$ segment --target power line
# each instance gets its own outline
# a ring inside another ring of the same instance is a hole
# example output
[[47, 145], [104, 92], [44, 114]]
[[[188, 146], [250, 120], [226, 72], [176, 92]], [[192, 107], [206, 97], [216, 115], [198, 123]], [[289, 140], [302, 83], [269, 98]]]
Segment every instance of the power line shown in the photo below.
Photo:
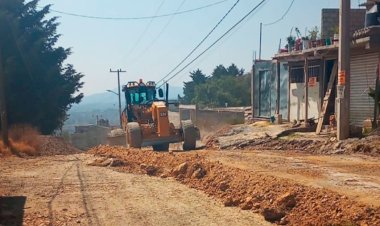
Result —
[[[169, 81], [179, 74], [204, 54], [209, 50], [216, 44], [221, 40], [228, 34], [236, 27], [242, 22], [249, 16], [265, 2], [267, 0], [263, 0], [258, 4], [243, 17], [229, 29], [221, 36], [215, 41], [207, 48], [202, 52], [198, 55], [191, 61], [183, 67], [176, 73], [170, 77], [167, 81]], [[162, 87], [165, 84], [161, 84], [158, 88]]]
[[[189, 13], [197, 11], [211, 7], [221, 4], [229, 0], [223, 0], [214, 3], [199, 7], [191, 9], [178, 12], [150, 16], [134, 17], [111, 17], [95, 16], [80, 14], [62, 11], [58, 10], [50, 9], [51, 12], [59, 13], [59, 14], [77, 17], [85, 18], [89, 19], [106, 20], [142, 20], [160, 18]], [[38, 8], [42, 8], [44, 7], [40, 7]]]
[[[140, 43], [146, 33], [150, 27], [152, 23], [155, 18], [151, 18], [149, 22], [143, 31], [140, 35], [130, 51], [128, 51], [127, 55], [124, 59], [128, 58], [130, 55], [137, 47]], [[156, 10], [155, 13], [155, 15], [157, 15], [164, 4], [165, 2], [165, 0], [162, 0], [160, 4]]]
[[[152, 40], [142, 52], [135, 58], [135, 62], [139, 60], [159, 39], [164, 32], [172, 21], [175, 16], [176, 15], [172, 15], [167, 22], [163, 27], [156, 37]], [[182, 1], [178, 7], [177, 6], [176, 12], [178, 12], [182, 7], [187, 0], [182, 0]]]
[[272, 23], [263, 24], [263, 26], [268, 26], [273, 25], [279, 22], [284, 19], [289, 12], [293, 5], [295, 1], [296, 0], [292, 0], [292, 1], [289, 6], [285, 12], [280, 18], [275, 21], [271, 22]]
[[230, 13], [235, 7], [239, 2], [241, 0], [237, 0], [233, 5], [227, 12], [218, 22], [212, 29], [201, 41], [189, 54], [166, 75], [157, 82], [157, 84], [159, 83], [169, 76], [178, 68], [194, 53], [205, 41], [216, 29], [222, 22]]

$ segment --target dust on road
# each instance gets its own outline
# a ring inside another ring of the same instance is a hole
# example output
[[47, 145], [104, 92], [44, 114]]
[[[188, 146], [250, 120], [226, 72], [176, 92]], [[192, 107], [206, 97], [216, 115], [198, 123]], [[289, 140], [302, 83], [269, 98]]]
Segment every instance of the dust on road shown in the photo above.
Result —
[[[95, 160], [92, 155], [84, 154], [42, 157], [33, 159], [10, 158], [2, 159], [0, 166], [0, 197], [16, 198], [21, 196], [26, 198], [25, 206], [21, 207], [19, 211], [23, 211], [23, 225], [158, 225], [218, 225], [268, 225], [261, 216], [235, 208], [225, 208], [221, 203], [194, 189], [189, 188], [171, 179], [164, 179], [142, 175], [136, 175], [116, 172], [108, 168], [104, 168], [88, 165]], [[11, 225], [17, 225], [17, 218], [21, 216], [13, 212], [2, 211], [0, 224]], [[8, 205], [4, 201], [1, 205]]]
[[[306, 181], [296, 180], [299, 174], [290, 172], [302, 161], [279, 161], [280, 157], [274, 158], [278, 165], [284, 164], [283, 168], [277, 166], [268, 164], [270, 157], [262, 163], [269, 166], [265, 169], [253, 165], [266, 159], [259, 155], [252, 155], [250, 159], [244, 160], [245, 156], [240, 156], [238, 151], [235, 157], [223, 156], [223, 151], [200, 151], [180, 153], [159, 153], [146, 150], [130, 150], [120, 147], [101, 146], [91, 150], [90, 153], [94, 154], [102, 159], [99, 163], [103, 161], [109, 163], [109, 159], [117, 160], [123, 162], [118, 170], [125, 172], [140, 173], [163, 177], [173, 177], [178, 181], [191, 187], [203, 191], [207, 194], [221, 200], [225, 206], [238, 206], [242, 209], [262, 214], [266, 220], [277, 224], [302, 225], [312, 225], [318, 222], [322, 225], [337, 225], [341, 224], [354, 225], [380, 225], [380, 208], [368, 203], [360, 201], [351, 195], [346, 195], [338, 190], [333, 190], [331, 185], [323, 185], [328, 179], [320, 180], [320, 185], [316, 186]], [[370, 198], [371, 190], [362, 185], [363, 197]], [[289, 173], [294, 178], [286, 177], [282, 170], [288, 167]], [[316, 162], [317, 167], [324, 168], [322, 163], [320, 167]], [[287, 153], [281, 157], [285, 160]], [[341, 170], [336, 167], [337, 172]], [[367, 163], [363, 159], [363, 164]], [[374, 167], [378, 167], [377, 163]]]

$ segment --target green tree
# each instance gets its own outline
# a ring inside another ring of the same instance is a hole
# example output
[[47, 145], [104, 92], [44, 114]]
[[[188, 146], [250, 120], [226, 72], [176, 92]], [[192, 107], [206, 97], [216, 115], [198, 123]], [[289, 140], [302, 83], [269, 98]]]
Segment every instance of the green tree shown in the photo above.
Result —
[[228, 75], [235, 76], [239, 76], [243, 74], [244, 72], [244, 70], [242, 69], [239, 70], [237, 66], [235, 64], [231, 64], [227, 69]]
[[207, 79], [207, 76], [205, 74], [204, 75], [200, 69], [197, 69], [197, 70], [190, 73], [190, 76], [195, 84], [197, 85], [205, 83]]
[[223, 65], [218, 65], [213, 71], [212, 76], [210, 79], [198, 70], [191, 73], [192, 82], [185, 82], [183, 103], [192, 104], [197, 104], [201, 107], [224, 107], [226, 102], [230, 106], [246, 106], [250, 105], [250, 78], [249, 74], [243, 75], [244, 71], [243, 69], [239, 69], [234, 63], [226, 69]]
[[205, 83], [207, 81], [207, 77], [205, 74], [204, 75], [200, 69], [195, 70], [197, 71], [190, 72], [190, 76], [192, 80], [193, 81], [188, 82], [184, 82], [184, 98], [181, 98], [183, 103], [189, 104], [193, 103], [193, 99], [195, 96], [195, 87]]
[[70, 49], [55, 46], [59, 36], [56, 30], [58, 25], [56, 16], [50, 19], [44, 19], [49, 12], [49, 5], [38, 11], [37, 7], [38, 0], [33, 0], [26, 3], [24, 0], [0, 0], [0, 47], [2, 51], [2, 60], [5, 78], [8, 115], [9, 124], [29, 124], [38, 128], [42, 133], [48, 134], [61, 127], [67, 118], [67, 110], [75, 103], [79, 103], [83, 95], [78, 91], [84, 84], [79, 80], [84, 76], [80, 73], [76, 72], [72, 65], [64, 65], [64, 62], [70, 53]]
[[218, 65], [213, 71], [212, 73], [212, 77], [215, 78], [219, 78], [223, 76], [228, 75], [228, 72], [226, 68], [222, 65]]

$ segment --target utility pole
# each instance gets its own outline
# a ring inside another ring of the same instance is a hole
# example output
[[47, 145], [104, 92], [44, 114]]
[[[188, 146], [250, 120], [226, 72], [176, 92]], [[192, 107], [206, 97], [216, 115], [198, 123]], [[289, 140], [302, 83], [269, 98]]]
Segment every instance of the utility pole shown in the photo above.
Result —
[[8, 130], [8, 126], [7, 113], [6, 106], [5, 87], [5, 75], [3, 70], [2, 59], [2, 48], [0, 45], [0, 107], [1, 127], [1, 133], [3, 144], [6, 146], [4, 147], [9, 147]]
[[127, 71], [124, 71], [120, 69], [119, 69], [115, 71], [111, 69], [110, 68], [110, 73], [117, 73], [118, 79], [118, 93], [119, 109], [119, 116], [120, 128], [122, 128], [122, 124], [121, 111], [121, 101], [120, 86], [120, 73], [124, 73]]
[[262, 23], [260, 23], [260, 36], [259, 51], [259, 60], [261, 60], [262, 45]]
[[308, 115], [309, 97], [309, 92], [308, 88], [309, 82], [309, 62], [307, 54], [305, 57], [304, 66], [304, 87], [305, 101], [304, 116], [305, 122], [304, 120], [304, 125], [305, 127], [309, 127], [308, 120]]
[[350, 47], [351, 39], [350, 22], [351, 0], [340, 0], [339, 27], [339, 45], [338, 68], [338, 74], [337, 95], [336, 102], [337, 110], [336, 108], [337, 120], [337, 140], [346, 140], [349, 136], [349, 121], [350, 99]]
[[372, 128], [375, 129], [377, 129], [379, 125], [378, 124], [378, 110], [380, 110], [380, 109], [378, 109], [380, 98], [380, 93], [379, 95], [380, 89], [380, 62], [379, 62], [376, 75], [375, 89], [374, 108], [374, 120], [372, 124]]

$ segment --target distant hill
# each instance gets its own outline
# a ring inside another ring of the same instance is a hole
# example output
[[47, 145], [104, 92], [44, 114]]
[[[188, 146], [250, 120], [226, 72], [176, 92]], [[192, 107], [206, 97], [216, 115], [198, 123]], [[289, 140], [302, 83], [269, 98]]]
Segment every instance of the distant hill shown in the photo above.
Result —
[[[111, 125], [119, 125], [118, 112], [118, 96], [112, 93], [108, 92], [100, 93], [84, 96], [80, 103], [72, 106], [68, 113], [70, 115], [68, 120], [65, 123], [64, 128], [72, 127], [73, 125], [94, 124], [96, 123], [96, 117], [110, 120]], [[169, 99], [177, 99], [178, 95], [183, 95], [183, 87], [177, 87], [173, 86], [169, 88]], [[121, 100], [122, 110], [125, 106], [125, 99], [122, 92]]]
[[[118, 96], [112, 93], [108, 92], [103, 92], [101, 93], [94, 94], [86, 96], [85, 96], [79, 104], [73, 106], [70, 110], [70, 112], [84, 112], [96, 110], [114, 109], [118, 109]], [[183, 88], [181, 87], [180, 87], [173, 86], [169, 87], [169, 99], [177, 99], [179, 95], [183, 96]], [[125, 99], [122, 92], [121, 100], [122, 108], [124, 108], [125, 104]], [[113, 91], [117, 92], [116, 90]]]

